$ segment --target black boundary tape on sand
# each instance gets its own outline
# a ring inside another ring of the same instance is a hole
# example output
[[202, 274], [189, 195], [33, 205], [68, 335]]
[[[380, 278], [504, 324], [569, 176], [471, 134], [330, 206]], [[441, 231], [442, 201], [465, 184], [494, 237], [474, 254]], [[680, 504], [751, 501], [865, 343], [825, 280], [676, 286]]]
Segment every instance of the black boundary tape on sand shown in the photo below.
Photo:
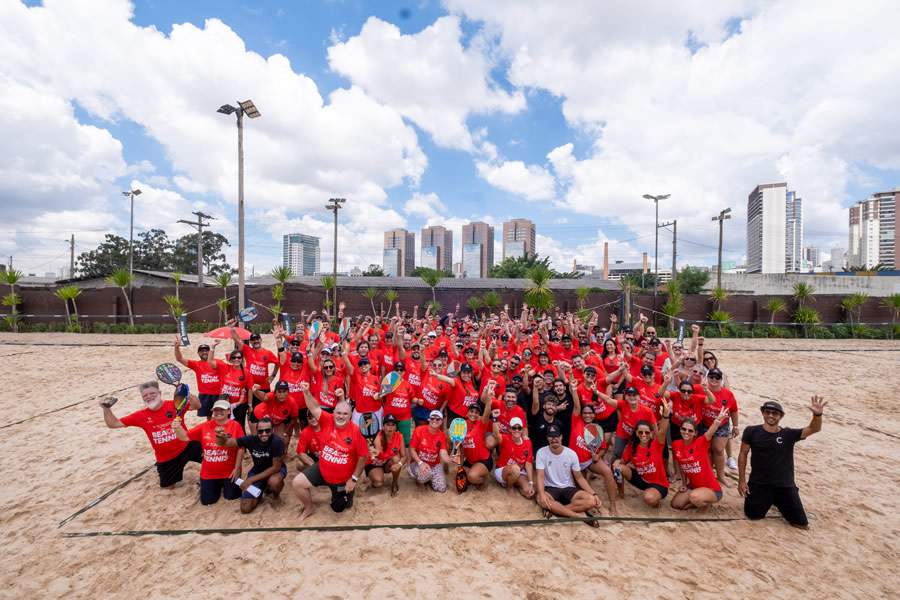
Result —
[[[324, 526], [300, 526], [229, 528], [208, 528], [161, 530], [93, 531], [83, 532], [66, 532], [61, 535], [66, 538], [117, 537], [176, 536], [195, 534], [204, 535], [231, 535], [243, 533], [303, 532], [339, 532], [366, 531], [378, 529], [423, 529], [427, 530], [442, 529], [510, 527], [552, 525], [588, 522], [637, 523], [656, 524], [665, 523], [710, 522], [724, 522], [747, 521], [745, 517], [690, 517], [686, 518], [666, 517], [630, 517], [598, 516], [596, 517], [508, 520], [494, 521], [452, 522], [443, 523], [371, 524]], [[769, 519], [781, 519], [777, 516], [770, 516]]]
[[155, 341], [146, 342], [138, 344], [131, 344], [108, 342], [83, 342], [79, 343], [61, 342], [51, 343], [47, 342], [11, 341], [0, 341], [0, 346], [8, 345], [11, 346], [42, 346], [65, 347], [133, 347], [137, 348], [154, 347], [171, 347], [171, 343]]
[[79, 510], [64, 519], [59, 523], [58, 528], [62, 527], [80, 515], [84, 513], [100, 503], [112, 495], [116, 492], [142, 476], [153, 468], [156, 465], [154, 464], [147, 467], [136, 474], [121, 482], [103, 494], [92, 500]]
[[0, 426], [0, 430], [24, 423], [37, 418], [58, 412], [70, 408], [83, 404], [92, 400], [110, 395], [119, 392], [136, 387], [139, 384], [134, 384], [102, 394], [91, 396], [85, 399], [81, 400], [47, 411], [33, 415], [24, 419]]

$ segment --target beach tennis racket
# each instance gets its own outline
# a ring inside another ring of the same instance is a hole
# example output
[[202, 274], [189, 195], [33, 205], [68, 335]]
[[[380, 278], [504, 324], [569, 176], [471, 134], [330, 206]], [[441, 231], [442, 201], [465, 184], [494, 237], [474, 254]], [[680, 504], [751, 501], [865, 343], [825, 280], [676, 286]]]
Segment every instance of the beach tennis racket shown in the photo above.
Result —
[[281, 314], [283, 326], [286, 333], [290, 333], [292, 331], [292, 327], [293, 323], [290, 314], [286, 312], [282, 312]]
[[680, 319], [679, 318], [679, 323], [678, 334], [677, 339], [678, 343], [682, 343], [684, 338], [684, 320]]
[[600, 448], [603, 442], [603, 431], [601, 426], [595, 423], [587, 423], [584, 428], [583, 436], [585, 443], [588, 447], [592, 455], [596, 453]]
[[[465, 438], [467, 433], [467, 422], [463, 419], [459, 418], [455, 418], [450, 424], [449, 432], [451, 441], [453, 445], [453, 450], [452, 454], [455, 455], [459, 452], [460, 446]], [[468, 488], [469, 482], [465, 470], [461, 464], [457, 468], [456, 477], [455, 479], [457, 492], [462, 493]]]
[[180, 342], [181, 346], [185, 347], [190, 346], [190, 342], [188, 336], [188, 324], [187, 315], [182, 315], [178, 317], [177, 324], [178, 331], [180, 338]]
[[397, 389], [402, 381], [402, 378], [399, 373], [392, 371], [385, 375], [381, 383], [381, 395], [384, 396], [393, 392]]
[[176, 386], [175, 395], [175, 402], [176, 412], [178, 416], [183, 416], [187, 409], [188, 405], [189, 390], [187, 385], [181, 383], [182, 371], [178, 366], [172, 363], [162, 363], [156, 367], [156, 376], [161, 382]]
[[373, 454], [375, 437], [377, 436], [381, 429], [379, 420], [374, 413], [368, 412], [362, 414], [359, 424], [360, 432], [366, 441], [369, 448], [370, 454]]
[[318, 339], [321, 329], [321, 321], [313, 321], [308, 329], [308, 337], [310, 342], [313, 342]]
[[256, 319], [258, 315], [258, 311], [255, 307], [251, 306], [245, 308], [239, 312], [239, 318], [243, 323], [248, 323]]
[[350, 330], [350, 321], [348, 318], [344, 318], [340, 321], [339, 330], [339, 336], [342, 341], [344, 341], [349, 338]]

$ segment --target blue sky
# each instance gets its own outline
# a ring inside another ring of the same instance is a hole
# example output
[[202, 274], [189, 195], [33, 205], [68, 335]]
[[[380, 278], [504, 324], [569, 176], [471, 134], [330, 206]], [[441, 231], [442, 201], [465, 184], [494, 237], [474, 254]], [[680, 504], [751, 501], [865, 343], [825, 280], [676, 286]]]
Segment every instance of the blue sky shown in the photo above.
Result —
[[[661, 1], [638, 10], [583, 1], [559, 11], [550, 3], [460, 0], [417, 2], [108, 2], [102, 11], [83, 0], [7, 4], [0, 19], [0, 74], [8, 83], [6, 117], [25, 142], [3, 147], [19, 170], [0, 184], [9, 229], [0, 249], [28, 271], [56, 270], [67, 262], [61, 240], [75, 231], [78, 251], [89, 250], [106, 231], [127, 235], [128, 213], [120, 192], [131, 184], [143, 186], [136, 230], [161, 226], [175, 236], [186, 232], [171, 224], [199, 208], [217, 216], [216, 227], [235, 242], [234, 121], [213, 112], [219, 104], [253, 96], [264, 117], [246, 124], [248, 263], [265, 272], [280, 261], [280, 235], [293, 230], [323, 236], [323, 262], [330, 261], [330, 226], [323, 202], [331, 195], [346, 195], [352, 203], [340, 236], [350, 242], [339, 258], [342, 268], [380, 262], [381, 231], [402, 225], [417, 233], [424, 224], [445, 223], [456, 230], [467, 220], [484, 218], [498, 226], [509, 217], [528, 217], [538, 224], [538, 250], [563, 268], [577, 261], [598, 264], [603, 240], [612, 243], [612, 258], [633, 259], [653, 249], [653, 206], [642, 193], [672, 193], [660, 206], [660, 221], [679, 220], [681, 264], [711, 264], [718, 232], [708, 218], [730, 205], [736, 216], [726, 229], [725, 259], [743, 260], [746, 196], [757, 183], [786, 180], [807, 203], [806, 242], [824, 248], [847, 245], [846, 206], [871, 194], [900, 185], [900, 151], [895, 137], [900, 77], [878, 32], [896, 4], [822, 10], [814, 27], [806, 17], [812, 4], [745, 0], [675, 8]], [[660, 262], [670, 264], [670, 233], [660, 231]], [[831, 48], [811, 43], [829, 32], [835, 37]], [[853, 44], [856, 35], [866, 35], [867, 44]]]

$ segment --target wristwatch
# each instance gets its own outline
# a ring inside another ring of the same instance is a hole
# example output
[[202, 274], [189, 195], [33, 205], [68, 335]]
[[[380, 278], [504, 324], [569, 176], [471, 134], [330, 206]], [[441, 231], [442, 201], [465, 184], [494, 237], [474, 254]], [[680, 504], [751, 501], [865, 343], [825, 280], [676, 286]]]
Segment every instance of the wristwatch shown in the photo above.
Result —
[[353, 481], [358, 483], [359, 477], [354, 474], [355, 475], [351, 475], [352, 482]]

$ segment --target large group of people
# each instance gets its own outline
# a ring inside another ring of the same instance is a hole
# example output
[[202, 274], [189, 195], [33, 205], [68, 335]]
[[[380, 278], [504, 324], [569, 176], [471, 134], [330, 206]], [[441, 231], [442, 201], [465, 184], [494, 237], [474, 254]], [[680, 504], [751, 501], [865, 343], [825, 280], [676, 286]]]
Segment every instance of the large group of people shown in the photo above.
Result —
[[[401, 480], [408, 477], [424, 493], [499, 486], [521, 501], [535, 501], [545, 516], [581, 517], [594, 526], [604, 501], [611, 516], [620, 514], [627, 483], [649, 508], [668, 500], [672, 508], [705, 510], [722, 500], [727, 474], [734, 476], [749, 519], [762, 518], [773, 504], [792, 525], [804, 528], [808, 523], [793, 477], [793, 444], [820, 430], [824, 400], [815, 396], [810, 404], [813, 419], [804, 430], [779, 427], [784, 411], [774, 400], [762, 405], [763, 425], [744, 428], [737, 461], [730, 442], [740, 434], [738, 405], [716, 356], [708, 350], [696, 324], [687, 339], [660, 340], [644, 314], [631, 327], [611, 315], [607, 326], [595, 311], [586, 320], [568, 312], [544, 316], [524, 305], [520, 315], [463, 316], [401, 313], [398, 303], [390, 315], [344, 318], [342, 304], [334, 320], [327, 314], [303, 314], [292, 332], [273, 322], [274, 349], [263, 348], [261, 337], [229, 323], [232, 347], [216, 358], [221, 340], [197, 346], [197, 357], [188, 358], [178, 338], [174, 345], [174, 359], [196, 375], [196, 396], [178, 386], [175, 398], [166, 401], [156, 380], [139, 385], [144, 408], [118, 419], [113, 412], [114, 398], [100, 399], [107, 427], [141, 427], [155, 451], [160, 487], [171, 488], [181, 481], [186, 463], [200, 462], [199, 497], [203, 505], [240, 498], [240, 512], [249, 513], [267, 498], [276, 503], [287, 483], [301, 503], [301, 521], [314, 513], [313, 487], [328, 486], [335, 513], [352, 508], [355, 492], [389, 487], [389, 497], [399, 493]], [[189, 428], [177, 407], [185, 403], [201, 420]], [[453, 443], [449, 431], [458, 418], [465, 422], [465, 436]]]

